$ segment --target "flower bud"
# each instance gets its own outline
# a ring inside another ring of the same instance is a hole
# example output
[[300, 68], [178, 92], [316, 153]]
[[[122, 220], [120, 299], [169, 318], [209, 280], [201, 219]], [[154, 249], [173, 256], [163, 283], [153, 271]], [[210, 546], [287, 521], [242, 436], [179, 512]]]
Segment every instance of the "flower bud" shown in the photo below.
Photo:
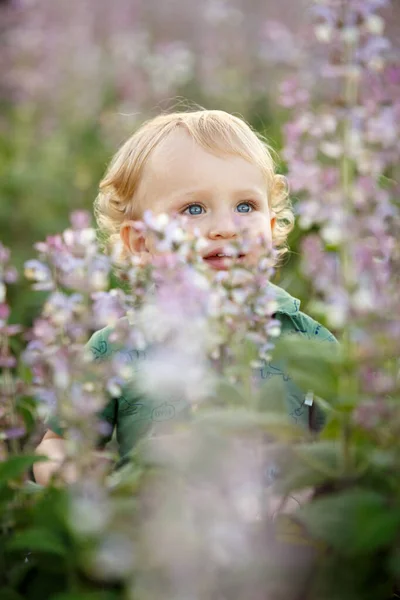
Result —
[[315, 26], [315, 35], [318, 41], [322, 43], [328, 43], [332, 40], [333, 34], [333, 29], [331, 26], [326, 23]]
[[341, 31], [341, 36], [344, 42], [354, 45], [358, 42], [360, 35], [360, 30], [355, 27], [346, 27]]
[[374, 35], [382, 35], [383, 32], [385, 28], [385, 24], [384, 20], [381, 16], [372, 14], [372, 15], [368, 16], [365, 25], [368, 32]]

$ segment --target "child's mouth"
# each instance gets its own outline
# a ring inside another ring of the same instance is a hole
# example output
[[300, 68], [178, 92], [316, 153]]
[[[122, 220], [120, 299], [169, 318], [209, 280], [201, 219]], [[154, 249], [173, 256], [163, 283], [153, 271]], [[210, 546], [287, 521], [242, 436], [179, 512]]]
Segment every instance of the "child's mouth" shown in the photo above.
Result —
[[232, 263], [242, 262], [245, 257], [244, 253], [236, 256], [229, 255], [219, 251], [208, 254], [202, 258], [207, 262], [210, 267], [216, 270], [227, 270], [234, 264]]

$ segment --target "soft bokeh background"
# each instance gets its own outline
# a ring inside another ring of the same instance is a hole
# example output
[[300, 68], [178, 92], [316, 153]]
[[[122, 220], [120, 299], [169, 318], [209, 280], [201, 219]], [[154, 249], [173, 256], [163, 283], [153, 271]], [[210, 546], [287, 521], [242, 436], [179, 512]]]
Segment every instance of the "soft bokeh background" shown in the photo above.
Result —
[[[109, 160], [118, 146], [145, 118], [169, 108], [183, 109], [196, 103], [206, 108], [220, 108], [240, 114], [265, 135], [278, 151], [282, 148], [281, 126], [286, 113], [279, 105], [279, 84], [285, 73], [298, 67], [305, 59], [302, 50], [307, 39], [307, 18], [311, 0], [206, 0], [200, 3], [192, 0], [58, 0], [1, 0], [0, 5], [0, 32], [2, 47], [0, 55], [0, 240], [13, 251], [14, 262], [19, 268], [32, 254], [32, 243], [67, 227], [69, 213], [76, 208], [91, 208], [99, 181]], [[307, 286], [300, 284], [297, 275], [297, 250], [301, 232], [296, 228], [291, 237], [291, 257], [276, 278], [307, 303]], [[13, 319], [29, 324], [41, 301], [39, 294], [32, 294], [22, 282], [12, 293]], [[390, 37], [395, 40], [400, 30], [400, 3], [396, 0], [386, 14]]]

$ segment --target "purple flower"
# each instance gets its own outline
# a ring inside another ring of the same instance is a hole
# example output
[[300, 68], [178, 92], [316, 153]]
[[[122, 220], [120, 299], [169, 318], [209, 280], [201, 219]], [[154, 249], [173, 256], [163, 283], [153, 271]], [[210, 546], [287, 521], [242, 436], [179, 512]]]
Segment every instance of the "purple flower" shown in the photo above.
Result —
[[73, 230], [81, 230], [85, 229], [90, 228], [91, 222], [91, 214], [87, 211], [81, 210], [77, 210], [72, 212], [70, 216], [70, 220]]
[[356, 409], [353, 416], [354, 423], [360, 427], [367, 430], [373, 431], [383, 423], [390, 421], [393, 413], [393, 407], [384, 399], [381, 398], [377, 400], [368, 400], [361, 403], [359, 405]]
[[8, 263], [10, 256], [10, 252], [0, 241], [0, 265], [4, 265], [7, 263]]
[[0, 306], [0, 322], [5, 322], [8, 320], [10, 313], [10, 307], [5, 303], [1, 303]]
[[47, 320], [43, 318], [38, 318], [34, 323], [32, 331], [33, 336], [38, 340], [47, 345], [55, 342], [57, 337], [57, 332], [54, 326]]
[[115, 325], [118, 320], [126, 314], [127, 308], [124, 294], [121, 290], [115, 289], [108, 292], [97, 292], [92, 294], [93, 304], [93, 317], [95, 322], [95, 326], [100, 328], [109, 325]]
[[0, 353], [0, 367], [3, 368], [10, 369], [15, 367], [17, 363], [16, 359], [14, 356], [8, 355], [1, 355]]
[[17, 439], [24, 436], [26, 432], [25, 428], [21, 427], [16, 427], [14, 428], [5, 430], [4, 433], [4, 437], [7, 439]]
[[13, 267], [9, 267], [4, 271], [3, 278], [5, 283], [10, 284], [17, 282], [18, 278], [18, 274], [17, 270]]
[[48, 291], [54, 289], [54, 284], [51, 271], [48, 266], [38, 260], [34, 259], [26, 262], [24, 270], [25, 276], [28, 279], [34, 281], [33, 289], [37, 290]]

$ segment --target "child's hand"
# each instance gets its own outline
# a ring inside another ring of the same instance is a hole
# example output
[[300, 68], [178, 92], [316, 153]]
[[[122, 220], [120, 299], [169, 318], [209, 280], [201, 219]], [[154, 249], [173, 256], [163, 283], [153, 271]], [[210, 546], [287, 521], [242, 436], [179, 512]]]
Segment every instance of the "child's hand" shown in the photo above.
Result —
[[75, 483], [78, 479], [78, 471], [75, 464], [71, 463], [60, 465], [56, 473], [65, 484], [71, 484]]
[[[90, 465], [86, 468], [90, 471], [91, 475], [100, 477], [106, 473], [112, 463], [111, 457], [103, 451], [92, 451], [91, 456]], [[76, 464], [71, 461], [59, 467], [59, 474], [62, 481], [68, 484], [72, 484], [76, 482], [81, 478], [79, 469]]]
[[[76, 482], [78, 478], [79, 471], [76, 465], [69, 460], [67, 461], [65, 442], [63, 438], [50, 430], [48, 430], [36, 450], [36, 454], [47, 456], [49, 460], [35, 464], [33, 470], [36, 482], [41, 485], [48, 485], [54, 475], [58, 475], [63, 482], [70, 484]], [[111, 462], [111, 457], [102, 451], [94, 451], [91, 456], [89, 468], [95, 473], [99, 475], [107, 471]]]

